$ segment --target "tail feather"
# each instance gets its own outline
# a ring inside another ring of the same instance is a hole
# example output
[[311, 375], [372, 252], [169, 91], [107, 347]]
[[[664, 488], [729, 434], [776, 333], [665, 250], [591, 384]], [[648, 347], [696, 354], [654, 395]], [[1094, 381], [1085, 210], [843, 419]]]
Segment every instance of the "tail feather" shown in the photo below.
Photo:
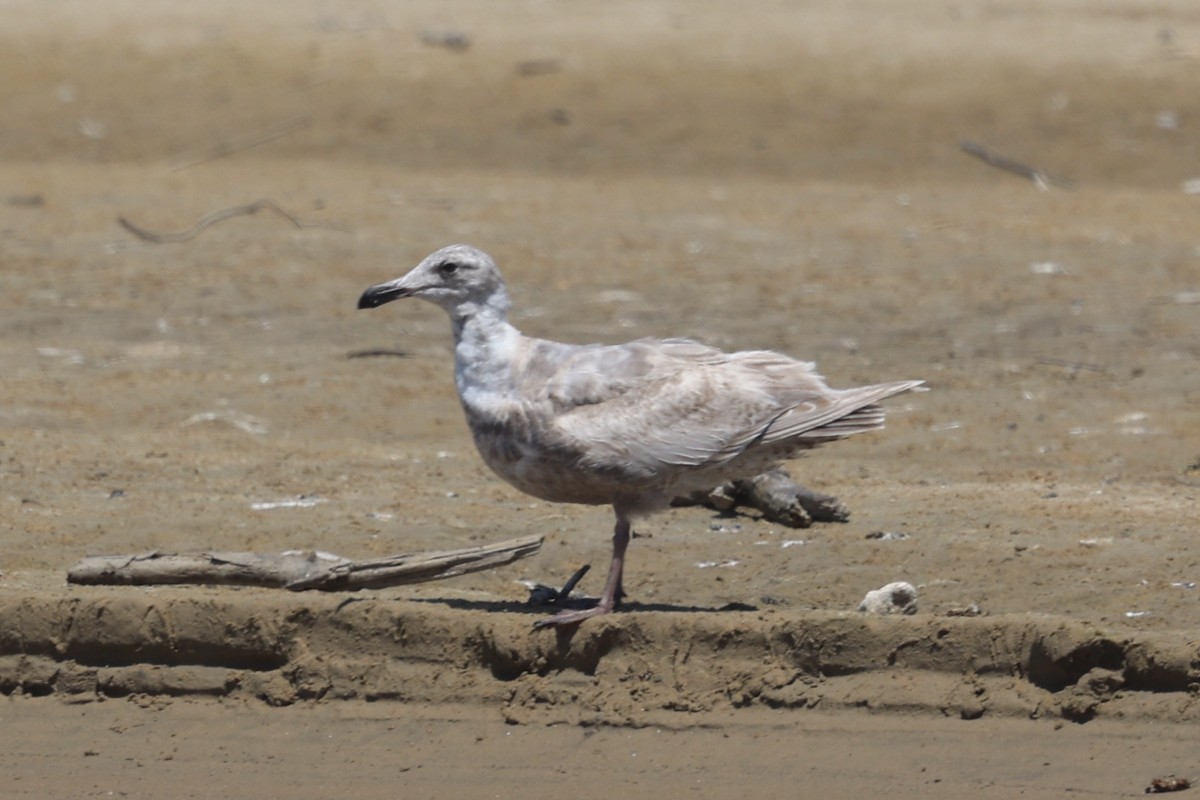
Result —
[[797, 437], [803, 439], [835, 439], [880, 429], [885, 426], [885, 412], [881, 406], [872, 404], [855, 410], [840, 418], [818, 428], [806, 432]]
[[885, 421], [885, 411], [878, 403], [885, 398], [916, 388], [925, 382], [920, 380], [906, 381], [868, 386], [845, 390], [824, 414], [814, 420], [801, 431], [791, 431], [787, 438], [810, 442], [817, 444], [883, 428]]

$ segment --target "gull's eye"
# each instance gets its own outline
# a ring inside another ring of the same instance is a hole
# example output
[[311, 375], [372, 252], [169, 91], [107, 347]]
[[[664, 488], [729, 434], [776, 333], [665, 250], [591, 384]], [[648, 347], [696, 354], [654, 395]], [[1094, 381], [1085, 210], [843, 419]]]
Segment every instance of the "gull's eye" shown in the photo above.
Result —
[[441, 276], [447, 277], [455, 274], [459, 270], [460, 266], [457, 262], [451, 261], [447, 261], [438, 265], [437, 270]]

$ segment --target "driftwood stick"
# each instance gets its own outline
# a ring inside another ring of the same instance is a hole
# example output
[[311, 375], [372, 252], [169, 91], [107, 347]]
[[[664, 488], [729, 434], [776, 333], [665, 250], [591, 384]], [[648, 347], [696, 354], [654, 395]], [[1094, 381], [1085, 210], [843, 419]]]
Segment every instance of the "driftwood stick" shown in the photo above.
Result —
[[794, 527], [802, 527], [791, 520], [802, 520], [806, 515], [810, 521], [831, 522], [846, 522], [850, 518], [849, 510], [833, 496], [822, 494], [795, 483], [785, 471], [773, 470], [750, 479], [735, 481], [735, 486], [741, 491], [743, 504], [760, 509], [768, 520]]
[[739, 507], [747, 507], [760, 511], [766, 520], [795, 528], [808, 528], [814, 521], [829, 522], [846, 522], [849, 518], [849, 510], [834, 497], [816, 492], [794, 482], [784, 469], [774, 469], [752, 478], [726, 482], [706, 492], [699, 492], [689, 497], [675, 499], [674, 505], [702, 505], [722, 512], [733, 512]]
[[288, 551], [277, 554], [234, 552], [168, 553], [152, 552], [129, 556], [96, 556], [84, 558], [68, 571], [68, 581], [75, 584], [138, 585], [187, 584], [228, 584], [273, 587], [294, 590], [352, 590], [378, 588], [436, 580], [500, 566], [536, 553], [541, 547], [543, 537], [534, 535], [483, 546], [455, 550], [405, 554], [357, 561], [318, 551]]
[[193, 238], [205, 229], [224, 220], [243, 215], [252, 215], [264, 209], [272, 211], [284, 218], [297, 228], [318, 227], [322, 224], [302, 221], [282, 208], [272, 200], [264, 198], [249, 204], [222, 209], [205, 216], [190, 228], [179, 232], [154, 232], [136, 225], [123, 216], [118, 216], [118, 223], [131, 233], [142, 240], [157, 243], [181, 243]]
[[965, 140], [958, 144], [962, 151], [979, 159], [990, 166], [1031, 180], [1041, 189], [1045, 190], [1052, 185], [1068, 189], [1074, 188], [1075, 184], [1072, 180], [1053, 175], [1040, 168], [1034, 167], [999, 154], [977, 142]]

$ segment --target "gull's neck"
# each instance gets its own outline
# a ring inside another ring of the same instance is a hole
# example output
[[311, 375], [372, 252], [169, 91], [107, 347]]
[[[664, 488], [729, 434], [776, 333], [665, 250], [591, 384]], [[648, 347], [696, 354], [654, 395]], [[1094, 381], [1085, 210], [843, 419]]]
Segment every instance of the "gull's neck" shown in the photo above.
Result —
[[523, 338], [519, 331], [507, 322], [508, 297], [499, 294], [482, 303], [465, 302], [450, 310], [455, 344], [455, 380], [460, 395], [465, 402], [470, 394], [478, 392], [507, 394], [515, 385], [520, 362], [520, 345]]

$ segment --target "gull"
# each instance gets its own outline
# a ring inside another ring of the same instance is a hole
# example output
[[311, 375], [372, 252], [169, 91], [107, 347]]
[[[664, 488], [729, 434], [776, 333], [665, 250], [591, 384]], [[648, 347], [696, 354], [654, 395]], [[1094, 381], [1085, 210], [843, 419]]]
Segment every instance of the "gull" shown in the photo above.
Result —
[[414, 297], [434, 303], [447, 312], [452, 322], [456, 388], [475, 444], [484, 461], [499, 477], [526, 494], [551, 502], [612, 506], [616, 517], [610, 570], [600, 600], [593, 608], [565, 610], [536, 622], [535, 627], [572, 625], [613, 611], [623, 595], [623, 568], [633, 520], [667, 508], [671, 499], [733, 479], [756, 475], [813, 447], [884, 427], [882, 399], [920, 386], [924, 381], [910, 380], [841, 390], [828, 387], [813, 365], [772, 351], [725, 352], [689, 339], [642, 339], [618, 345], [562, 343], [524, 336], [507, 319], [511, 304], [502, 275], [490, 255], [462, 243], [437, 250], [402, 277], [365, 289], [357, 308], [374, 308], [401, 298]]

